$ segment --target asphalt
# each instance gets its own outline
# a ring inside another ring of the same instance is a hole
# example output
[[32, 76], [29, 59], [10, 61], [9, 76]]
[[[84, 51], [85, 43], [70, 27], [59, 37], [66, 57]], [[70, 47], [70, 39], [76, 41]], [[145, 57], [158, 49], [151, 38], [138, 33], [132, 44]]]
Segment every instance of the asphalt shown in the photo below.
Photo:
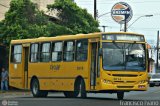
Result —
[[117, 100], [117, 98], [116, 94], [107, 94], [105, 93], [101, 94], [97, 93], [97, 94], [90, 93], [88, 94], [86, 99], [76, 98], [65, 98], [63, 94], [64, 93], [49, 93], [48, 97], [46, 98], [34, 98], [30, 92], [28, 91], [13, 91], [2, 93], [0, 93], [0, 106], [2, 105], [2, 101], [4, 105], [5, 104], [7, 100], [8, 105], [6, 106], [160, 106], [160, 87], [151, 87], [153, 88], [149, 88], [148, 91], [133, 91], [125, 94], [124, 100]]

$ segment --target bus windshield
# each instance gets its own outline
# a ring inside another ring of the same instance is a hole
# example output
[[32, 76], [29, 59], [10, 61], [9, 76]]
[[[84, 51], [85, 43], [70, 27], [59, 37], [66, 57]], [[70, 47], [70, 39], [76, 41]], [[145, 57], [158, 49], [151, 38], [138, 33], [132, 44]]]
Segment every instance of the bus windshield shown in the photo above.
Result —
[[146, 57], [145, 54], [145, 45], [143, 44], [127, 43], [118, 43], [112, 42], [114, 43], [102, 43], [103, 51], [103, 66], [104, 70], [120, 70], [137, 71], [145, 71], [146, 67], [145, 58]]

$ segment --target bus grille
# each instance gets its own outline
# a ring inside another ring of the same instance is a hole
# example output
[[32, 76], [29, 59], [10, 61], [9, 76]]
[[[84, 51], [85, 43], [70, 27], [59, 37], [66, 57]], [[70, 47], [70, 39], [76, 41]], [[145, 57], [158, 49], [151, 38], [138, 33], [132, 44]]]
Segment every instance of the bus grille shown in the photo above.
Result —
[[127, 74], [112, 74], [113, 76], [126, 77], [137, 77], [139, 75]]
[[133, 86], [117, 86], [117, 88], [133, 88]]
[[113, 81], [116, 83], [135, 83], [137, 81]]

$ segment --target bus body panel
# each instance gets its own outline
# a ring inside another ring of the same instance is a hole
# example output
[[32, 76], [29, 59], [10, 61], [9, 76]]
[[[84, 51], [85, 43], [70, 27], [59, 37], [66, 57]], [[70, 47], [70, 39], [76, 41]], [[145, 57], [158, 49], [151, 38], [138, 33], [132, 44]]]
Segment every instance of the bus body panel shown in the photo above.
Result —
[[[66, 63], [60, 62], [51, 62], [47, 63], [29, 63], [29, 79], [30, 79], [34, 76], [36, 76], [38, 78], [41, 84], [41, 88], [39, 89], [46, 90], [44, 89], [51, 90], [69, 90], [67, 89], [73, 90], [74, 88], [74, 84], [76, 77], [81, 76], [88, 82], [88, 74], [86, 74], [88, 69], [88, 62], [64, 62]], [[86, 83], [87, 85], [85, 86], [88, 86], [88, 83]], [[36, 72], [36, 75], [35, 74]], [[30, 81], [29, 82], [30, 84]], [[49, 87], [46, 87], [47, 86]]]

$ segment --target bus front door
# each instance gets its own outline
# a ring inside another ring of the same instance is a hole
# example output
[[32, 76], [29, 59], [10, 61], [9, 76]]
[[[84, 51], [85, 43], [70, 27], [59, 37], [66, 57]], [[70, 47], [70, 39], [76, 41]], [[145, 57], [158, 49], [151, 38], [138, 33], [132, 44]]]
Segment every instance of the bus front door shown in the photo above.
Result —
[[90, 74], [90, 81], [91, 89], [94, 90], [96, 85], [96, 80], [97, 72], [96, 74], [97, 70], [97, 55], [98, 57], [97, 53], [98, 55], [97, 50], [98, 52], [97, 47], [98, 43], [96, 42], [92, 42], [91, 45], [91, 61]]
[[28, 57], [29, 51], [29, 47], [24, 47], [24, 85], [23, 85], [25, 90], [26, 89], [28, 88]]

